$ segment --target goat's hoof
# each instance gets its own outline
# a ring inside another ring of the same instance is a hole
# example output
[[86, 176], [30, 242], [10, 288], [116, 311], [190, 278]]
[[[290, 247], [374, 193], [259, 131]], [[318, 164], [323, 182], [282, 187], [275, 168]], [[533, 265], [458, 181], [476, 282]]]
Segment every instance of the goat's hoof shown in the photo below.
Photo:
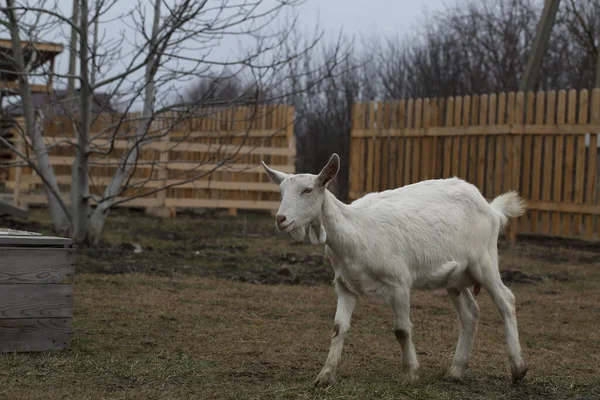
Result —
[[416, 369], [412, 369], [410, 370], [405, 370], [403, 374], [403, 378], [405, 383], [410, 384], [417, 382], [419, 380], [419, 376], [417, 371]]
[[527, 365], [526, 367], [525, 363], [521, 363], [521, 365], [511, 365], [511, 368], [512, 380], [515, 384], [522, 380], [525, 376], [528, 370]]
[[456, 382], [460, 382], [464, 380], [463, 379], [465, 374], [465, 366], [461, 365], [452, 365], [447, 374], [446, 375], [446, 379], [450, 381]]
[[327, 368], [322, 370], [317, 377], [315, 381], [314, 386], [318, 388], [326, 388], [334, 384], [335, 378], [334, 373], [331, 369]]

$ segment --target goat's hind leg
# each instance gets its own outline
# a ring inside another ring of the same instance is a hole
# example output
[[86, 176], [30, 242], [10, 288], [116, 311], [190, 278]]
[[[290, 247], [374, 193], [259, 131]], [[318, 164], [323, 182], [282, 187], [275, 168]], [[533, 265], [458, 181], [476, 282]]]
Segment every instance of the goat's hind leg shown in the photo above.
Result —
[[419, 368], [416, 352], [412, 340], [412, 325], [410, 321], [410, 289], [406, 287], [399, 287], [394, 289], [391, 295], [391, 303], [394, 314], [394, 331], [397, 339], [402, 349], [402, 358], [404, 377], [407, 382], [413, 382], [419, 379], [417, 372]]
[[482, 270], [475, 277], [488, 292], [502, 317], [513, 382], [517, 382], [521, 380], [525, 377], [527, 371], [527, 367], [522, 357], [517, 322], [515, 304], [515, 298], [511, 290], [503, 284], [498, 268], [498, 258], [496, 254], [492, 254], [482, 266]]
[[451, 367], [448, 373], [448, 377], [455, 380], [461, 380], [463, 377], [468, 364], [474, 342], [479, 314], [479, 308], [471, 292], [466, 288], [461, 290], [453, 289], [447, 289], [447, 293], [456, 309], [458, 316], [459, 335], [455, 353]]
[[347, 335], [350, 325], [351, 318], [357, 303], [357, 296], [351, 292], [336, 277], [335, 284], [335, 288], [338, 295], [337, 309], [335, 313], [333, 334], [327, 359], [321, 371], [317, 377], [315, 382], [315, 386], [321, 388], [330, 386], [335, 382], [341, 357], [344, 341]]

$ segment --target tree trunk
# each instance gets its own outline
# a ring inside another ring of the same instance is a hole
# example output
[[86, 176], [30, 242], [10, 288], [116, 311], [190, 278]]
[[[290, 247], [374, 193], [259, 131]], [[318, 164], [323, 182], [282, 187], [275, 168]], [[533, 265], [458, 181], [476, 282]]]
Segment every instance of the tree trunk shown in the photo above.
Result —
[[142, 117], [137, 126], [134, 141], [134, 146], [124, 157], [121, 164], [105, 190], [102, 201], [96, 207], [90, 221], [90, 238], [93, 244], [98, 242], [110, 209], [114, 203], [124, 183], [130, 176], [134, 166], [137, 162], [139, 154], [139, 144], [148, 131], [153, 116], [155, 95], [155, 76], [157, 71], [160, 58], [156, 48], [160, 21], [160, 10], [161, 0], [155, 0], [152, 36], [150, 40], [148, 61], [146, 65], [145, 80], [146, 85], [145, 90]]
[[21, 46], [21, 42], [18, 24], [13, 8], [13, 0], [6, 0], [7, 8], [5, 12], [9, 20], [9, 26], [11, 37], [14, 62], [16, 68], [19, 73], [18, 78], [24, 118], [26, 135], [30, 138], [33, 149], [37, 159], [36, 166], [44, 182], [44, 188], [48, 199], [48, 203], [54, 228], [58, 234], [64, 234], [68, 232], [70, 224], [70, 215], [67, 207], [63, 200], [59, 197], [59, 187], [57, 181], [49, 156], [48, 151], [43, 139], [41, 126], [43, 120], [36, 121], [36, 114], [27, 75], [23, 53]]
[[76, 155], [74, 164], [72, 167], [71, 200], [73, 220], [73, 232], [72, 236], [76, 243], [83, 243], [88, 240], [89, 220], [91, 211], [89, 200], [89, 152], [90, 111], [90, 97], [88, 47], [88, 4], [87, 0], [81, 0], [80, 47], [80, 75], [81, 83], [79, 112], [80, 110], [80, 121], [76, 149]]

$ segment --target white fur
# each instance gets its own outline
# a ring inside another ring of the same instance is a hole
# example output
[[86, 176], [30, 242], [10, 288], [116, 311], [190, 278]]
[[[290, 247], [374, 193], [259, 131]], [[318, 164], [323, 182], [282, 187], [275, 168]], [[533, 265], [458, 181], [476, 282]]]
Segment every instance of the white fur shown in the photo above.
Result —
[[463, 377], [472, 348], [480, 310], [469, 288], [477, 282], [490, 293], [503, 319], [513, 380], [523, 379], [527, 369], [521, 355], [513, 294], [501, 281], [498, 266], [497, 241], [500, 230], [507, 224], [509, 218], [524, 214], [525, 204], [515, 192], [504, 193], [489, 204], [476, 187], [458, 178], [429, 180], [378, 193], [370, 193], [348, 205], [339, 201], [325, 188], [339, 171], [339, 158], [335, 153], [319, 175], [304, 174], [290, 175], [275, 171], [263, 164], [271, 179], [279, 184], [282, 198], [277, 215], [284, 216], [288, 224], [283, 232], [304, 232], [308, 227], [310, 242], [325, 244], [325, 252], [332, 264], [335, 273], [334, 284], [339, 297], [329, 355], [315, 385], [328, 387], [336, 378], [343, 345], [359, 295], [375, 295], [384, 298], [392, 307], [395, 317], [395, 332], [402, 348], [405, 377], [409, 380], [417, 379], [418, 362], [412, 339], [412, 327], [409, 316], [411, 289], [445, 288], [457, 310], [459, 325], [459, 338], [449, 375], [457, 380]]

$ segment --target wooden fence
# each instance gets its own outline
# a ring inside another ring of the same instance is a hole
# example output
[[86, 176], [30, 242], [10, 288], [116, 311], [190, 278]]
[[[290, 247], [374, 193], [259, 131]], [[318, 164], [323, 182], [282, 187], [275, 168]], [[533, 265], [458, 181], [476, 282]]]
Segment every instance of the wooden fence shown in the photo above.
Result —
[[600, 184], [598, 138], [600, 131], [600, 88], [590, 92], [586, 90], [530, 93], [514, 93], [432, 99], [417, 99], [359, 104], [354, 105], [351, 145], [350, 198], [355, 199], [369, 192], [394, 188], [427, 179], [458, 176], [476, 185], [486, 198], [490, 199], [509, 190], [518, 190], [528, 201], [529, 209], [526, 215], [509, 225], [509, 236], [514, 239], [517, 233], [599, 240], [600, 199], [598, 191]]
[[[269, 181], [260, 164], [262, 160], [285, 172], [294, 173], [296, 148], [293, 132], [293, 108], [288, 106], [262, 106], [215, 110], [205, 110], [206, 117], [189, 118], [173, 123], [174, 114], [164, 115], [154, 122], [149, 134], [156, 139], [144, 144], [133, 177], [126, 190], [119, 199], [134, 198], [120, 205], [131, 207], [142, 207], [155, 213], [173, 215], [175, 208], [224, 208], [235, 214], [238, 209], [276, 210], [278, 206], [278, 187]], [[90, 192], [94, 195], [101, 195], [115, 172], [122, 156], [131, 146], [126, 137], [132, 138], [137, 115], [129, 114], [126, 122], [119, 126], [117, 140], [112, 141], [113, 150], [104, 154], [112, 145], [106, 135], [112, 135], [121, 115], [98, 115], [92, 127], [92, 136], [98, 136], [92, 143], [92, 149], [99, 151], [91, 155], [90, 170]], [[71, 119], [60, 115], [44, 125], [44, 138], [51, 146], [50, 156], [61, 191], [68, 202], [74, 156], [74, 133]], [[6, 187], [13, 188], [20, 204], [43, 204], [47, 202], [40, 177], [29, 168], [12, 168]], [[211, 170], [218, 163], [234, 154], [235, 159], [204, 178], [196, 179], [198, 175]], [[155, 191], [166, 185], [172, 186], [163, 191]], [[156, 192], [142, 197], [135, 197], [147, 192]]]

